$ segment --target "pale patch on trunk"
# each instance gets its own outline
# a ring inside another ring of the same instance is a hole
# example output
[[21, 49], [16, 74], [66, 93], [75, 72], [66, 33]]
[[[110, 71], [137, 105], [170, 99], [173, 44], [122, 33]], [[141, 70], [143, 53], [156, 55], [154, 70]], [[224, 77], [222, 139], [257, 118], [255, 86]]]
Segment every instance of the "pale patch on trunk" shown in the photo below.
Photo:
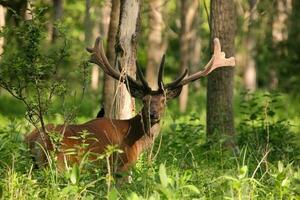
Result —
[[245, 87], [248, 91], [252, 92], [256, 90], [256, 70], [255, 61], [252, 57], [252, 59], [249, 59], [245, 70], [244, 73], [244, 81]]
[[92, 69], [91, 83], [91, 87], [93, 90], [97, 90], [98, 89], [99, 79], [99, 67], [95, 65], [94, 65]]
[[186, 86], [183, 86], [181, 93], [179, 97], [180, 106], [179, 104], [180, 113], [181, 111], [182, 113], [186, 111], [188, 100], [188, 85], [184, 85]]
[[27, 8], [25, 12], [25, 20], [31, 20], [32, 18], [32, 16], [30, 12], [32, 11], [32, 8], [30, 2], [27, 2]]
[[[139, 13], [139, 1], [135, 0], [125, 0], [121, 2], [121, 9], [120, 22], [118, 36], [118, 42], [117, 61], [120, 62], [122, 68], [124, 72], [121, 72], [127, 74], [135, 78], [136, 68], [136, 64], [135, 66], [136, 58], [136, 35], [137, 29], [136, 31], [138, 21]], [[135, 103], [134, 98], [132, 98], [126, 88], [125, 83], [117, 86], [116, 110], [116, 114], [117, 118], [122, 119], [127, 119], [132, 117], [135, 109]]]

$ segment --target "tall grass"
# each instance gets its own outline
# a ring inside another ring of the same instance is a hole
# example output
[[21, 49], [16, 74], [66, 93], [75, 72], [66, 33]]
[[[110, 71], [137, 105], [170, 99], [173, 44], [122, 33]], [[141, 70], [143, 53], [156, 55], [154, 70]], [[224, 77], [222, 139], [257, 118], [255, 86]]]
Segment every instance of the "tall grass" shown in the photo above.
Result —
[[[183, 115], [178, 115], [176, 102], [169, 105], [167, 114], [163, 121], [162, 135], [158, 138], [151, 155], [155, 155], [149, 163], [149, 152], [145, 152], [132, 170], [132, 182], [119, 185], [105, 169], [95, 166], [87, 160], [79, 166], [74, 165], [64, 172], [58, 172], [55, 162], [55, 156], [51, 156], [53, 162], [50, 166], [40, 169], [35, 168], [27, 148], [22, 139], [24, 134], [30, 131], [30, 127], [22, 117], [22, 112], [18, 109], [15, 119], [3, 112], [7, 107], [18, 104], [1, 95], [1, 105], [0, 152], [0, 199], [7, 199], [113, 199], [209, 199], [300, 199], [299, 143], [297, 129], [293, 129], [285, 116], [286, 112], [294, 113], [282, 108], [284, 97], [262, 93], [249, 97], [241, 96], [237, 97], [238, 107], [236, 147], [235, 151], [230, 151], [222, 149], [223, 138], [219, 138], [215, 143], [207, 145], [206, 141], [204, 107], [201, 114], [191, 111]], [[85, 109], [91, 110], [98, 106], [92, 101], [83, 102]], [[195, 107], [202, 95], [198, 94], [190, 99]], [[102, 157], [105, 166], [106, 158], [116, 149], [113, 148]], [[78, 120], [83, 121], [94, 116], [94, 111], [83, 115], [87, 118]]]

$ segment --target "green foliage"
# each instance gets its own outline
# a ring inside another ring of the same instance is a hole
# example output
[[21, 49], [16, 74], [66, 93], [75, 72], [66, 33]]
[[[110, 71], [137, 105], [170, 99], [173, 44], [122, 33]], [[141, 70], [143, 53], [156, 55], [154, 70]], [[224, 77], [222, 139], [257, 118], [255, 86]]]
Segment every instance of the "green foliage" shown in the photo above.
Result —
[[4, 52], [1, 58], [0, 79], [0, 86], [7, 90], [10, 94], [25, 104], [26, 108], [26, 117], [32, 124], [36, 125], [40, 122], [43, 127], [44, 114], [46, 114], [51, 103], [54, 95], [61, 95], [65, 93], [64, 84], [63, 79], [58, 77], [58, 69], [63, 60], [67, 55], [67, 43], [64, 38], [61, 42], [62, 45], [52, 52], [45, 52], [45, 40], [46, 28], [43, 19], [43, 9], [39, 9], [33, 11], [31, 20], [22, 21], [20, 25], [16, 27], [5, 27], [1, 34], [7, 39], [10, 38], [6, 43], [4, 47]]
[[299, 136], [291, 132], [290, 126], [292, 126], [288, 120], [278, 117], [277, 113], [282, 107], [281, 95], [277, 93], [270, 94], [266, 93], [262, 95], [254, 94], [248, 94], [244, 96], [244, 101], [241, 105], [242, 114], [241, 121], [238, 127], [239, 134], [238, 137], [238, 143], [243, 146], [247, 145], [254, 151], [253, 155], [262, 155], [270, 150], [269, 159], [273, 161], [278, 160], [293, 160], [299, 163], [299, 159], [296, 152], [300, 152], [299, 140]]

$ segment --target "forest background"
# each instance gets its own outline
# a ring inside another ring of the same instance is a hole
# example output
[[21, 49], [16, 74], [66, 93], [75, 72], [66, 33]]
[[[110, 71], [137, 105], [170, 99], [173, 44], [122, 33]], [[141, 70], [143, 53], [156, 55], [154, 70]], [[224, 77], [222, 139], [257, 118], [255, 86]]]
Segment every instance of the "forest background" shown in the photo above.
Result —
[[[300, 172], [299, 167], [300, 137], [300, 50], [298, 46], [300, 42], [300, 0], [232, 0], [228, 1], [190, 0], [152, 0], [140, 2], [138, 29], [136, 37], [137, 51], [137, 59], [151, 85], [155, 83], [157, 71], [162, 55], [166, 53], [165, 82], [169, 82], [186, 66], [192, 74], [202, 68], [211, 56], [212, 21], [218, 12], [211, 8], [215, 5], [230, 5], [226, 15], [233, 25], [225, 30], [232, 29], [234, 42], [231, 48], [236, 58], [236, 65], [233, 76], [219, 75], [233, 82], [232, 89], [233, 97], [226, 92], [209, 91], [215, 81], [210, 77], [194, 82], [184, 89], [179, 99], [168, 103], [160, 136], [153, 147], [155, 157], [149, 160], [149, 152], [144, 154], [133, 169], [133, 183], [120, 187], [110, 184], [110, 174], [104, 174], [101, 170], [87, 171], [83, 168], [73, 168], [63, 174], [58, 172], [55, 165], [46, 169], [33, 169], [33, 162], [23, 141], [24, 134], [28, 133], [36, 126], [40, 126], [41, 121], [56, 123], [70, 122], [81, 123], [96, 117], [99, 110], [104, 107], [107, 115], [118, 117], [123, 116], [104, 102], [111, 102], [114, 95], [113, 88], [99, 67], [88, 63], [89, 55], [84, 48], [92, 46], [97, 36], [102, 36], [108, 53], [117, 46], [109, 44], [110, 30], [110, 21], [114, 7], [118, 1], [90, 0], [83, 1], [63, 0], [8, 1], [2, 0], [0, 10], [1, 39], [0, 46], [1, 55], [0, 66], [0, 198], [9, 199], [164, 199], [299, 199], [300, 191]], [[229, 114], [213, 109], [219, 106], [207, 100], [216, 98], [221, 95], [229, 99], [233, 106], [230, 127], [235, 145], [232, 149], [223, 148], [223, 144], [227, 141], [228, 134], [220, 132], [212, 133], [209, 110], [222, 116]], [[37, 110], [44, 111], [39, 115], [32, 114]], [[141, 104], [136, 101], [137, 111]]]

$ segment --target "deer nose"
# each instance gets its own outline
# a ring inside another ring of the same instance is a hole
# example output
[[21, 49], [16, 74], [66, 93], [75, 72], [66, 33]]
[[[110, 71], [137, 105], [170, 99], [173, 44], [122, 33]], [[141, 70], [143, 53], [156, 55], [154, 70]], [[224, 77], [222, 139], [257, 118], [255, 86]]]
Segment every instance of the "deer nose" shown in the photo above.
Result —
[[158, 119], [159, 118], [159, 114], [157, 113], [150, 113], [150, 118], [153, 119]]

